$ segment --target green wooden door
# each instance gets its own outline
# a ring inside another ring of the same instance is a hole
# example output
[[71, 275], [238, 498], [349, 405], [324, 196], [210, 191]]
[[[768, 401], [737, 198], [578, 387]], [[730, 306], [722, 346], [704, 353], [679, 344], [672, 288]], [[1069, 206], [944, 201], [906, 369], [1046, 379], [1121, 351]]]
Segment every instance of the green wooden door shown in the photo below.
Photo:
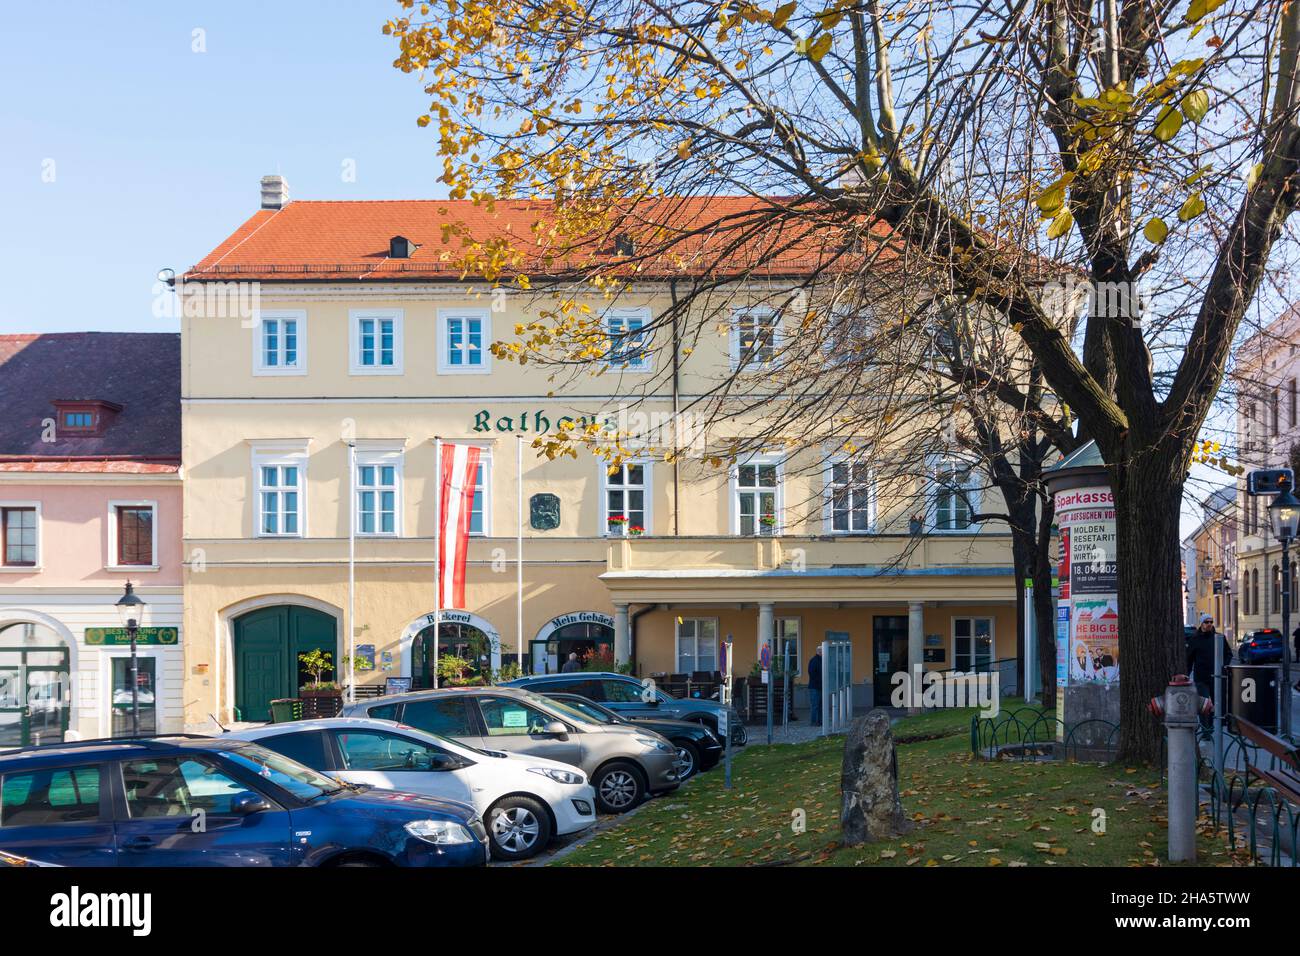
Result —
[[337, 640], [335, 620], [327, 614], [299, 606], [276, 606], [255, 611], [236, 620], [234, 635], [235, 703], [242, 721], [266, 721], [270, 719], [270, 700], [296, 696], [302, 682], [298, 655], [318, 648], [337, 656]]

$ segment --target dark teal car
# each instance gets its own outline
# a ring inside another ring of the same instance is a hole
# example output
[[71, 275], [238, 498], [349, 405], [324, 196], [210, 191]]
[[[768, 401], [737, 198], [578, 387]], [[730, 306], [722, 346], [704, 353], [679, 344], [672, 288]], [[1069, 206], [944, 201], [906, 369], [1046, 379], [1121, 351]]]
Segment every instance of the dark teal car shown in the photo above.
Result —
[[475, 866], [488, 862], [486, 829], [472, 807], [456, 801], [345, 784], [253, 743], [222, 738], [176, 736], [60, 743], [0, 754], [0, 853], [52, 865], [140, 867], [171, 866], [391, 866], [414, 867]]

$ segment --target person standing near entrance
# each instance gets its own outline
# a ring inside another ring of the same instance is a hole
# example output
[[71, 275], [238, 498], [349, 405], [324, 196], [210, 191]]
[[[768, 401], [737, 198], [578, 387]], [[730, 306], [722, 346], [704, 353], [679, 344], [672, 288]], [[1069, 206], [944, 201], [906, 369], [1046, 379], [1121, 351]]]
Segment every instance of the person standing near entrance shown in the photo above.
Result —
[[[1199, 695], [1204, 698], [1213, 698], [1213, 692], [1215, 640], [1222, 641], [1223, 661], [1225, 667], [1232, 659], [1232, 651], [1226, 639], [1216, 632], [1213, 616], [1209, 614], [1202, 614], [1197, 631], [1186, 640], [1187, 665]], [[1211, 716], [1201, 715], [1200, 720], [1202, 735], [1207, 737], [1212, 727], [1212, 720]]]
[[822, 702], [822, 650], [819, 644], [814, 655], [809, 661], [807, 669], [810, 713], [810, 725], [821, 726], [822, 722], [821, 708]]
[[578, 659], [576, 652], [570, 652], [566, 661], [561, 670], [562, 673], [570, 673], [580, 671], [582, 666]]

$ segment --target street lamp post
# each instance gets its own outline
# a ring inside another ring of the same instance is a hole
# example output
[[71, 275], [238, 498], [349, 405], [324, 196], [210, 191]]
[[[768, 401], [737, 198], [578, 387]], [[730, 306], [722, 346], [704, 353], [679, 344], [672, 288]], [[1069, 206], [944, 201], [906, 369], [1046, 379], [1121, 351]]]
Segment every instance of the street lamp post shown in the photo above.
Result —
[[123, 625], [127, 631], [130, 643], [130, 678], [132, 718], [132, 737], [139, 736], [139, 714], [137, 636], [146, 603], [134, 592], [133, 585], [128, 581], [125, 585], [124, 594], [115, 604]]
[[1289, 486], [1284, 486], [1269, 506], [1270, 517], [1274, 533], [1281, 544], [1281, 557], [1282, 635], [1283, 641], [1282, 666], [1281, 723], [1283, 734], [1289, 737], [1292, 731], [1291, 710], [1291, 684], [1290, 649], [1286, 646], [1290, 635], [1290, 579], [1289, 544], [1300, 529], [1300, 502], [1294, 495]]

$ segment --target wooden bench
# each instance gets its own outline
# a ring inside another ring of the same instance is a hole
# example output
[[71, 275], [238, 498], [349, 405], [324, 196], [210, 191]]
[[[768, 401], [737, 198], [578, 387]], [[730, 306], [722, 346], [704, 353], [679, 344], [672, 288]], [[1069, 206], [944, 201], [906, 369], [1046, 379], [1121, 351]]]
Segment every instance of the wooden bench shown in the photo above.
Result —
[[365, 684], [354, 687], [354, 696], [357, 700], [378, 698], [385, 695], [385, 686], [381, 684]]
[[1295, 746], [1287, 741], [1272, 734], [1249, 721], [1239, 717], [1232, 718], [1239, 734], [1274, 757], [1279, 765], [1277, 769], [1267, 769], [1248, 763], [1249, 773], [1270, 785], [1293, 804], [1300, 805], [1300, 757]]

